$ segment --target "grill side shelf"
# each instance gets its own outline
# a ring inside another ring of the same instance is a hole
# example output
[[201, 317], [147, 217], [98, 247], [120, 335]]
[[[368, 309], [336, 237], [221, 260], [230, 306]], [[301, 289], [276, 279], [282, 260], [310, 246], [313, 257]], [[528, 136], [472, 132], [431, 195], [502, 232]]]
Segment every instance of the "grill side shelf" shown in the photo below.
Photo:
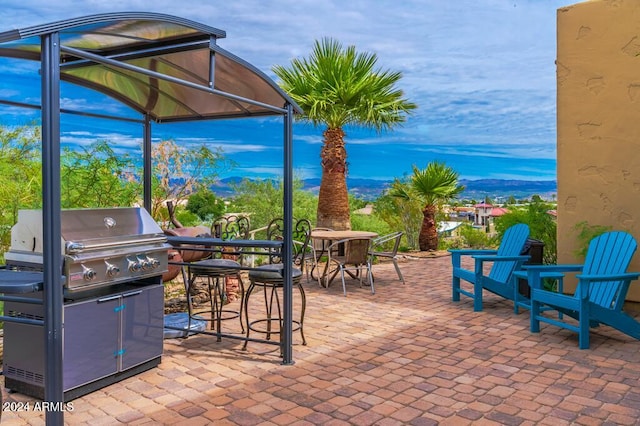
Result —
[[43, 287], [43, 273], [30, 271], [17, 271], [2, 269], [0, 269], [0, 293], [5, 294], [24, 294], [42, 291]]

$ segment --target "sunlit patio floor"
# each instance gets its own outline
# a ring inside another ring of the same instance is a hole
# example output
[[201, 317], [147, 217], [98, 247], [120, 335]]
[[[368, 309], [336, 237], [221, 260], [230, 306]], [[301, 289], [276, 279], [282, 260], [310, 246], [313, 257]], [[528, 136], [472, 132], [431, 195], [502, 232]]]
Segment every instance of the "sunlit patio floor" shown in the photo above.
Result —
[[[339, 281], [327, 290], [313, 282], [305, 283], [307, 298], [305, 322], [306, 346], [301, 345], [300, 334], [294, 333], [294, 365], [282, 365], [273, 346], [250, 342], [247, 351], [242, 351], [242, 342], [229, 338], [217, 343], [214, 337], [203, 335], [166, 340], [161, 366], [74, 400], [73, 410], [64, 414], [65, 423], [72, 425], [154, 424], [194, 425], [216, 424], [263, 425], [322, 425], [533, 424], [640, 424], [640, 342], [605, 326], [592, 331], [591, 350], [578, 350], [576, 334], [543, 324], [541, 334], [530, 334], [528, 310], [515, 315], [510, 303], [488, 294], [483, 312], [473, 313], [471, 301], [451, 302], [449, 257], [407, 260], [400, 265], [408, 283], [400, 284], [391, 264], [375, 265], [376, 295], [353, 281], [348, 282], [348, 296], [344, 298]], [[2, 425], [44, 424], [44, 412], [31, 410], [2, 412]], [[35, 400], [16, 393], [5, 395], [10, 401], [30, 402], [33, 408]], [[236, 324], [223, 324], [232, 329]]]

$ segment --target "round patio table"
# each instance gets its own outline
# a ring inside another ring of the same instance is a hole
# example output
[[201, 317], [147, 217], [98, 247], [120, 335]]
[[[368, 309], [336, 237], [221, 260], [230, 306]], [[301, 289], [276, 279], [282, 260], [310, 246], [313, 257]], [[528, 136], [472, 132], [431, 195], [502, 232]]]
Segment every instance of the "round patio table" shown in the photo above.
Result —
[[368, 231], [358, 231], [346, 230], [340, 231], [330, 230], [312, 230], [311, 234], [311, 238], [314, 239], [336, 241], [347, 238], [375, 238], [379, 235], [377, 233]]

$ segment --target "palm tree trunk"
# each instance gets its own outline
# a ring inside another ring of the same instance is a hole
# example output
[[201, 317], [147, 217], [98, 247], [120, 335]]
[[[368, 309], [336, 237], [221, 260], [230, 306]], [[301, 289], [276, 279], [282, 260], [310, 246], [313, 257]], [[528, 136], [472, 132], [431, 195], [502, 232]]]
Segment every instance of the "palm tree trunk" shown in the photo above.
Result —
[[346, 160], [347, 155], [344, 140], [344, 131], [340, 128], [328, 128], [323, 132], [324, 142], [321, 152], [322, 177], [319, 194], [316, 226], [329, 228], [337, 230], [351, 230], [347, 187], [346, 182], [347, 165]]
[[423, 220], [419, 236], [419, 247], [421, 251], [433, 250], [437, 250], [438, 246], [438, 234], [435, 220], [436, 210], [436, 205], [427, 205], [423, 210]]

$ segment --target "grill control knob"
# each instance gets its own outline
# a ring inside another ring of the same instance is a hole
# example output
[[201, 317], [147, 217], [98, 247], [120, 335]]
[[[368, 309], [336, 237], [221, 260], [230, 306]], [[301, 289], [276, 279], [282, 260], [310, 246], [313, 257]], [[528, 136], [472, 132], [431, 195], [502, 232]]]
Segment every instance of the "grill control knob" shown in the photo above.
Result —
[[134, 261], [129, 259], [128, 268], [130, 272], [138, 272], [140, 271], [142, 267], [140, 262], [138, 261]]
[[147, 261], [150, 265], [150, 269], [154, 269], [159, 267], [160, 266], [160, 262], [159, 260], [155, 258], [147, 257]]
[[112, 277], [118, 276], [120, 272], [120, 268], [118, 266], [108, 263], [105, 262], [107, 266], [107, 276]]
[[140, 266], [141, 270], [145, 271], [149, 270], [151, 266], [147, 258], [143, 257], [143, 255], [137, 257], [138, 262]]
[[83, 277], [85, 281], [90, 281], [94, 279], [97, 275], [96, 271], [94, 269], [90, 268], [88, 268], [83, 265]]

